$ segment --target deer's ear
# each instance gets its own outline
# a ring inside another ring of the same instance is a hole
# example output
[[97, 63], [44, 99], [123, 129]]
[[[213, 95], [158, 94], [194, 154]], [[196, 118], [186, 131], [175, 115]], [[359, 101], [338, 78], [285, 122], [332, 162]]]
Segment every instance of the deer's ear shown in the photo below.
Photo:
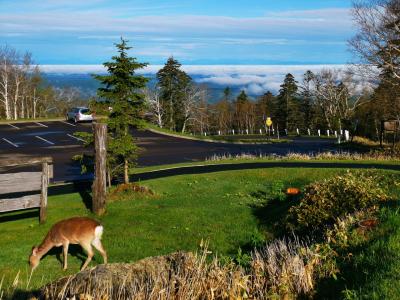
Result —
[[37, 251], [38, 251], [37, 247], [33, 246], [32, 249], [32, 255], [35, 256], [37, 255]]

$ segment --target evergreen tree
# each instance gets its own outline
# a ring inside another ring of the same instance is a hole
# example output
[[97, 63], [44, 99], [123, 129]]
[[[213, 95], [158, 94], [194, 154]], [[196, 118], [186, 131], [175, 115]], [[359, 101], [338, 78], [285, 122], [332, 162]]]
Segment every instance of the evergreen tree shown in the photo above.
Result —
[[303, 83], [301, 88], [302, 90], [300, 96], [301, 106], [301, 110], [302, 114], [304, 117], [304, 126], [307, 128], [313, 127], [314, 123], [315, 125], [314, 118], [314, 113], [315, 113], [313, 104], [312, 97], [311, 87], [312, 81], [315, 75], [312, 71], [308, 70], [303, 76]]
[[275, 102], [276, 100], [273, 94], [269, 91], [263, 95], [259, 98], [256, 104], [257, 122], [257, 126], [261, 128], [262, 128], [266, 127], [265, 122], [267, 118], [267, 117], [271, 117], [274, 122], [275, 122]]
[[180, 69], [181, 65], [179, 62], [172, 57], [170, 57], [162, 69], [158, 70], [157, 77], [161, 91], [161, 100], [165, 109], [164, 124], [172, 130], [180, 131], [183, 128], [184, 120], [183, 103], [185, 95], [185, 91], [190, 84], [192, 80], [190, 76]]
[[278, 124], [280, 128], [285, 128], [289, 130], [293, 130], [298, 127], [302, 127], [303, 117], [300, 110], [300, 104], [297, 97], [298, 88], [297, 83], [293, 75], [289, 73], [285, 77], [284, 81], [279, 92], [277, 99], [276, 115]]
[[231, 90], [230, 87], [227, 87], [225, 88], [223, 94], [224, 92], [224, 100], [226, 101], [230, 101], [231, 94]]
[[129, 167], [133, 165], [137, 157], [138, 149], [130, 132], [130, 126], [142, 127], [142, 118], [145, 102], [144, 95], [140, 92], [146, 85], [148, 79], [142, 76], [135, 74], [136, 70], [141, 69], [148, 64], [137, 62], [136, 58], [129, 57], [127, 51], [132, 48], [127, 45], [127, 41], [121, 38], [121, 42], [116, 45], [119, 55], [112, 57], [112, 61], [103, 64], [108, 71], [108, 75], [97, 75], [93, 76], [103, 85], [98, 90], [98, 96], [107, 101], [112, 109], [108, 117], [107, 123], [110, 137], [108, 141], [108, 159], [109, 167], [122, 171], [124, 175], [124, 182], [129, 184]]
[[247, 129], [248, 130], [252, 130], [254, 126], [254, 121], [253, 106], [244, 90], [243, 89], [239, 95], [238, 95], [236, 100], [235, 103], [235, 112], [236, 128], [239, 130], [243, 131]]

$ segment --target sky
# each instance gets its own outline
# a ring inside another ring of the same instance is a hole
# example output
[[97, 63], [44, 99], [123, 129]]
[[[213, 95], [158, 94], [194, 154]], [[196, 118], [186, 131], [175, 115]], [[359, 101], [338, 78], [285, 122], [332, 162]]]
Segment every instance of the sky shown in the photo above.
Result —
[[173, 56], [183, 64], [192, 65], [311, 65], [346, 64], [352, 59], [351, 54], [348, 50], [347, 41], [355, 32], [350, 14], [351, 0], [178, 0], [22, 0], [0, 0], [0, 46], [9, 45], [22, 52], [27, 51], [31, 52], [36, 62], [42, 65], [98, 65], [110, 59], [115, 53], [115, 44], [121, 36], [129, 40], [133, 48], [130, 55], [137, 57], [139, 61], [157, 65], [163, 64], [169, 56]]

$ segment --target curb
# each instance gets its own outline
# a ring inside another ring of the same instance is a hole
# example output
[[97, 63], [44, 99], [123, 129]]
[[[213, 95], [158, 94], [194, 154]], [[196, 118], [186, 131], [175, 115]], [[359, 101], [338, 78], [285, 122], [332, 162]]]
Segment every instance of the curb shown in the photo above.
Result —
[[[202, 142], [212, 143], [221, 144], [243, 145], [265, 145], [282, 144], [280, 143], [268, 143], [251, 142], [247, 143], [243, 142], [236, 142], [222, 141], [224, 140], [219, 141], [210, 139], [201, 139], [193, 137], [177, 135], [177, 134], [163, 132], [152, 128], [147, 128], [145, 129], [151, 132], [167, 136], [178, 138], [190, 140]], [[286, 143], [289, 143], [293, 140], [290, 140], [290, 141]]]

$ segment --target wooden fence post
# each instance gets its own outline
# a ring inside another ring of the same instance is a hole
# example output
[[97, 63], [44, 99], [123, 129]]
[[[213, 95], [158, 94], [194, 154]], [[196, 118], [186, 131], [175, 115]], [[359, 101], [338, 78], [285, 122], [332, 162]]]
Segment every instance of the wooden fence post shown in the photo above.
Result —
[[92, 188], [92, 211], [98, 215], [102, 215], [105, 211], [106, 193], [106, 160], [107, 150], [106, 146], [107, 138], [107, 125], [100, 123], [94, 123], [93, 127], [95, 146], [95, 175], [94, 182]]
[[39, 220], [42, 225], [46, 220], [47, 214], [47, 196], [49, 180], [49, 166], [48, 162], [43, 162], [42, 165], [42, 171], [41, 186], [40, 207], [40, 208]]

